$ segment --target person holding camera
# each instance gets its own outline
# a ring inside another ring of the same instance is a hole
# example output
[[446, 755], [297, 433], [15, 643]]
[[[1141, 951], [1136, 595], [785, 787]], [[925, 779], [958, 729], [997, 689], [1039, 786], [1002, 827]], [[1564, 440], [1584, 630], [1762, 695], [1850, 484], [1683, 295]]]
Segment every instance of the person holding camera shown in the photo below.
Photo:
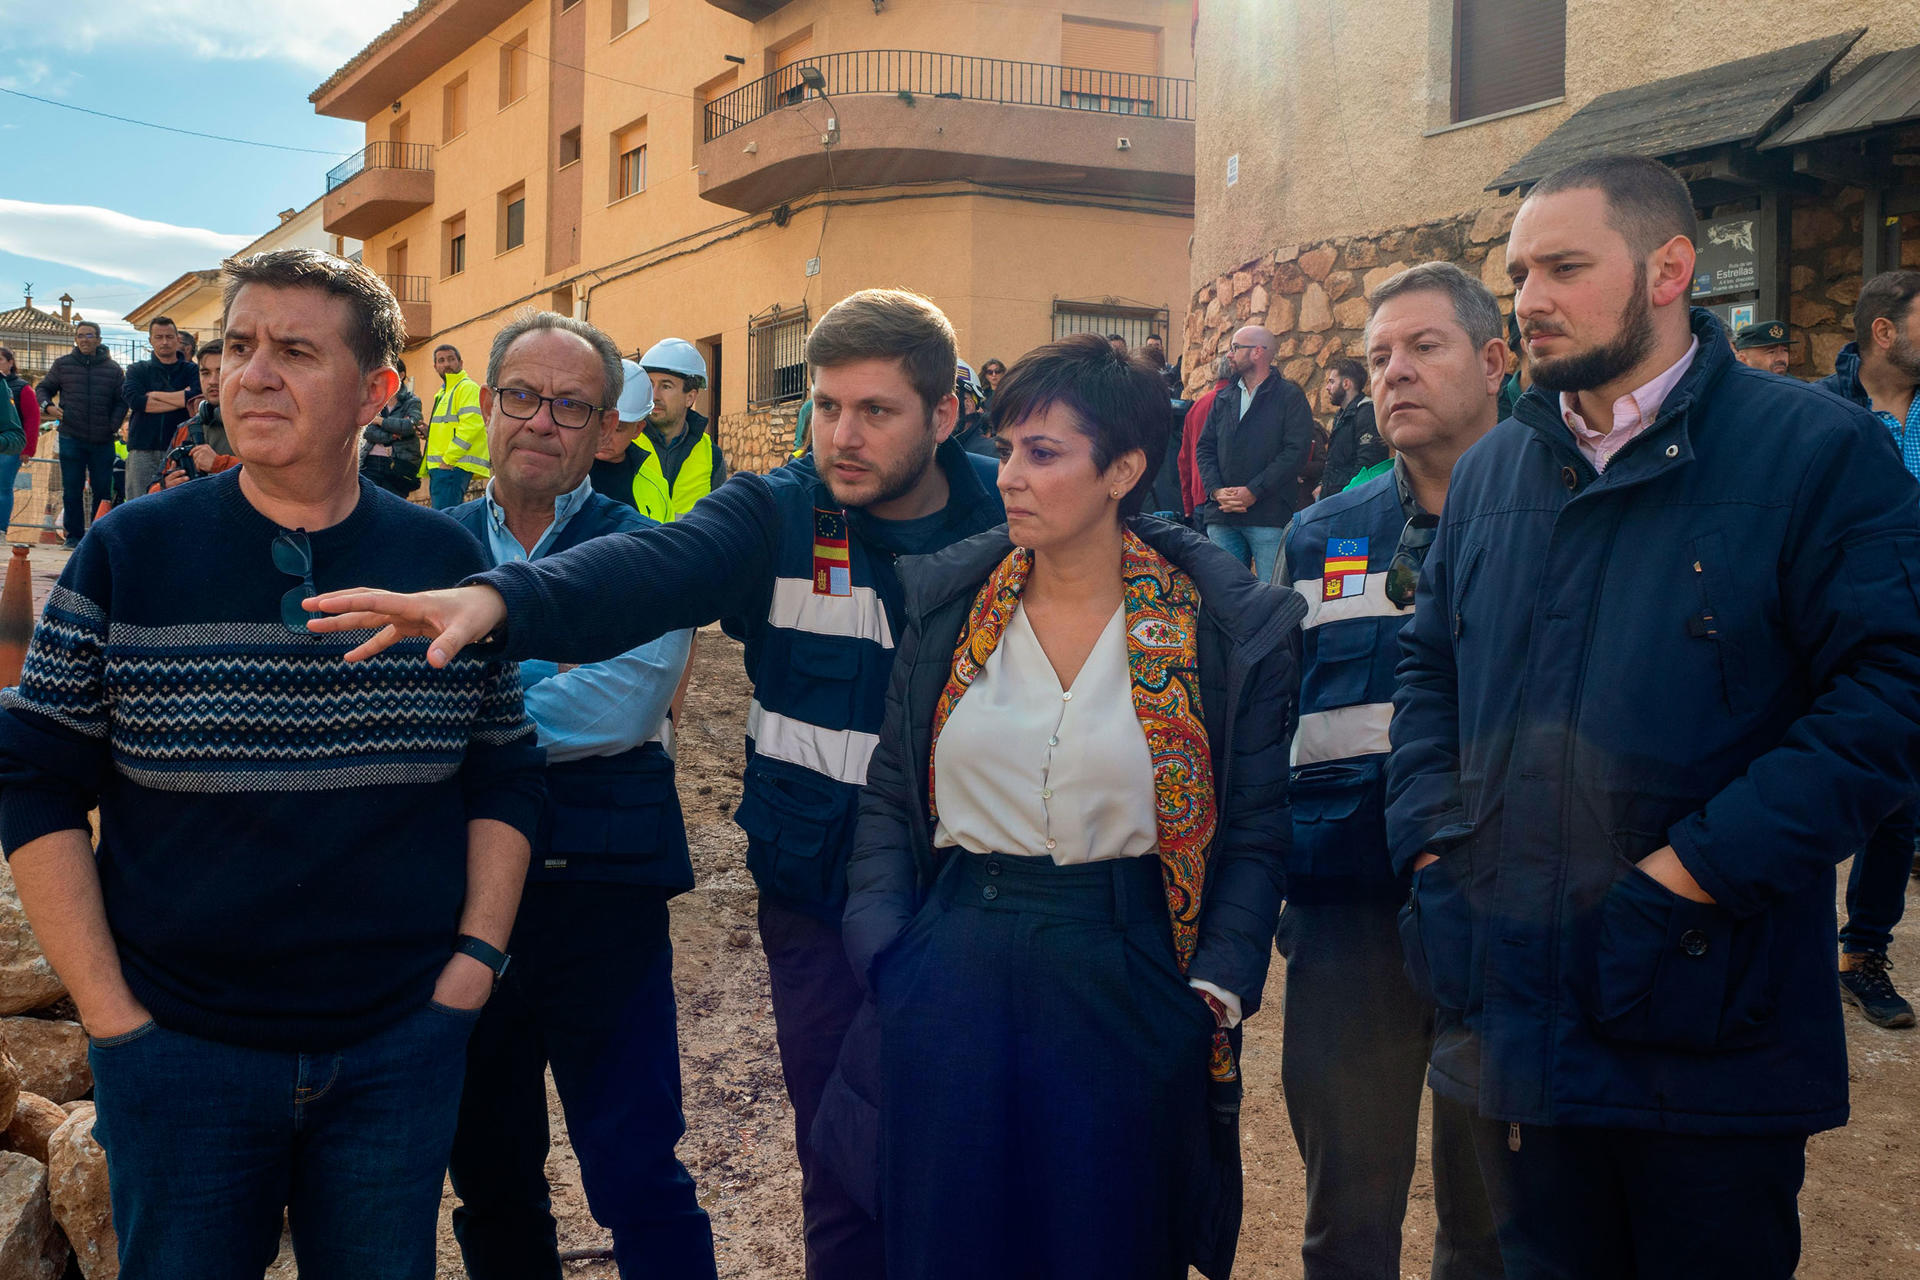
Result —
[[148, 492], [154, 492], [235, 467], [240, 461], [232, 450], [220, 412], [220, 374], [223, 351], [223, 342], [216, 338], [199, 351], [196, 358], [203, 394], [193, 415], [176, 430], [167, 451], [160, 476], [149, 487]]

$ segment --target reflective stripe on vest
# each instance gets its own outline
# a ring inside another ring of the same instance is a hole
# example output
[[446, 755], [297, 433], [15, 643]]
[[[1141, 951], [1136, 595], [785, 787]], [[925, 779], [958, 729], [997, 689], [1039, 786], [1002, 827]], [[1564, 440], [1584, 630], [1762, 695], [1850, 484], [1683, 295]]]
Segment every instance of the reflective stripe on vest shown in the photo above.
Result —
[[634, 442], [643, 456], [634, 478], [633, 492], [636, 505], [641, 513], [661, 523], [670, 522], [686, 514], [698, 500], [711, 492], [714, 463], [714, 444], [710, 433], [703, 431], [684, 461], [674, 482], [669, 486], [654, 448], [643, 430]]
[[[428, 438], [423, 467], [439, 469], [464, 469], [484, 477], [490, 474], [484, 419], [478, 405], [478, 386], [462, 372], [436, 392], [428, 425]], [[469, 393], [473, 399], [455, 408], [455, 398], [465, 399]]]

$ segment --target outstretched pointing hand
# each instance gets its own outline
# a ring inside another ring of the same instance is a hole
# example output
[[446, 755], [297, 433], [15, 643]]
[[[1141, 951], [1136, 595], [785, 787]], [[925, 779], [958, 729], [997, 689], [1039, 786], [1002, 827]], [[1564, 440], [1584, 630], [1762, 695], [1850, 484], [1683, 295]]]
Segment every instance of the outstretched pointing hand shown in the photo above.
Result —
[[431, 666], [442, 669], [466, 646], [487, 636], [507, 620], [505, 602], [497, 592], [483, 585], [408, 594], [359, 588], [331, 592], [305, 600], [302, 606], [316, 617], [309, 619], [308, 630], [317, 633], [374, 629], [377, 633], [344, 656], [348, 662], [360, 661], [380, 653], [401, 639], [420, 637], [431, 639], [427, 658]]

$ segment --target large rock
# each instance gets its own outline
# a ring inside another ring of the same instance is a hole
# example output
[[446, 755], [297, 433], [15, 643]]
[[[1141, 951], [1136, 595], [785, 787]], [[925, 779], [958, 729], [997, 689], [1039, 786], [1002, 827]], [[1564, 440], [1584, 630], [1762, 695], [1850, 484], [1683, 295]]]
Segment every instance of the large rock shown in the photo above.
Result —
[[47, 1159], [51, 1136], [69, 1117], [68, 1111], [61, 1105], [31, 1093], [20, 1093], [11, 1123], [0, 1136], [0, 1144], [7, 1150], [28, 1155], [44, 1163]]
[[0, 1048], [10, 1055], [18, 1069], [20, 1088], [60, 1104], [83, 1097], [93, 1086], [87, 1055], [88, 1041], [84, 1028], [78, 1022], [22, 1017], [0, 1017]]
[[20, 1013], [45, 1007], [64, 996], [65, 988], [48, 963], [30, 927], [18, 897], [10, 870], [0, 860], [0, 1015]]
[[10, 1122], [14, 1112], [20, 1091], [20, 1079], [17, 1066], [4, 1048], [0, 1046], [0, 1117]]
[[18, 1152], [0, 1152], [0, 1276], [10, 1280], [58, 1280], [66, 1267], [68, 1245], [55, 1225], [50, 1205], [48, 1169], [41, 1162]]
[[1335, 322], [1342, 328], [1356, 329], [1364, 327], [1370, 313], [1370, 307], [1365, 297], [1353, 297], [1334, 305]]
[[1331, 244], [1322, 244], [1300, 255], [1298, 262], [1303, 272], [1310, 278], [1316, 281], [1324, 281], [1335, 264], [1337, 252]]
[[1333, 326], [1334, 319], [1328, 296], [1319, 283], [1308, 285], [1301, 298], [1299, 312], [1298, 327], [1303, 331], [1313, 333], [1323, 332]]
[[91, 1103], [78, 1108], [53, 1134], [49, 1144], [50, 1198], [53, 1216], [69, 1242], [86, 1280], [114, 1280], [118, 1275], [117, 1238], [113, 1229], [105, 1152], [91, 1137], [96, 1114]]

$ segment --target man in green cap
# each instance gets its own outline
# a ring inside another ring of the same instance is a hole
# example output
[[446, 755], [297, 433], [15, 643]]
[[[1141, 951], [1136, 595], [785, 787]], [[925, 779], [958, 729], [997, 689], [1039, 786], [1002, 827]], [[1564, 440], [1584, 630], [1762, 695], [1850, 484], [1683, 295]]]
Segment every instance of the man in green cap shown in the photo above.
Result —
[[1734, 339], [1735, 358], [1746, 366], [1777, 374], [1786, 374], [1790, 363], [1791, 348], [1789, 331], [1785, 323], [1775, 320], [1769, 320], [1751, 324], [1739, 330]]

